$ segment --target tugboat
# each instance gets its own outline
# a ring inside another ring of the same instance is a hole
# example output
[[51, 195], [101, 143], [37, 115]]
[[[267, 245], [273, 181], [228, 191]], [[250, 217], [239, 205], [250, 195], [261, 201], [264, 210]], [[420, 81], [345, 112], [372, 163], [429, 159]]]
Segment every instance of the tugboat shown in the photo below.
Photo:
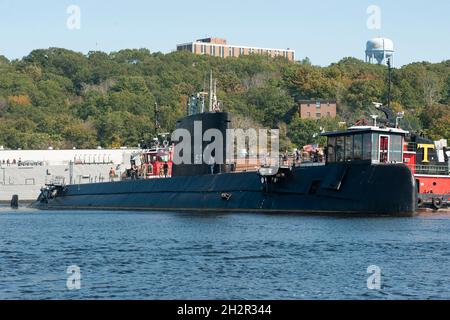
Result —
[[412, 135], [405, 144], [404, 151], [404, 162], [410, 169], [413, 173], [416, 180], [417, 191], [418, 195], [418, 203], [419, 209], [446, 210], [450, 209], [450, 149], [438, 142], [437, 143], [424, 137]]
[[145, 148], [140, 151], [133, 153], [130, 158], [130, 169], [126, 170], [122, 176], [122, 180], [133, 179], [145, 179], [166, 178], [171, 177], [173, 165], [173, 148], [165, 139], [163, 147], [161, 146], [159, 141], [156, 137], [151, 148]]

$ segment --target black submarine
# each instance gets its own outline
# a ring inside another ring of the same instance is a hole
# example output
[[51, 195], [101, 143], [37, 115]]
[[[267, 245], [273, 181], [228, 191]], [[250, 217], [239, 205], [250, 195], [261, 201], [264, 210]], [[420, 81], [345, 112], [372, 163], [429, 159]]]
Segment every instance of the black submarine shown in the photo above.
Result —
[[[403, 162], [404, 143], [407, 132], [396, 127], [374, 126], [356, 126], [340, 132], [325, 133], [327, 141], [324, 163], [309, 164], [281, 163], [277, 166], [263, 165], [253, 171], [239, 171], [234, 163], [213, 164], [213, 171], [208, 163], [196, 163], [194, 146], [189, 155], [192, 164], [184, 163], [172, 165], [167, 146], [146, 151], [141, 155], [143, 175], [132, 174], [118, 182], [67, 185], [61, 184], [51, 184], [44, 187], [38, 199], [31, 206], [35, 208], [53, 210], [138, 210], [159, 211], [234, 212], [377, 215], [408, 216], [416, 214], [418, 201], [415, 179], [411, 171]], [[194, 134], [196, 123], [202, 122], [202, 135], [212, 129], [220, 131], [225, 138], [232, 122], [231, 113], [210, 111], [190, 115], [178, 121], [176, 128]], [[231, 141], [225, 141], [224, 152], [227, 144]]]

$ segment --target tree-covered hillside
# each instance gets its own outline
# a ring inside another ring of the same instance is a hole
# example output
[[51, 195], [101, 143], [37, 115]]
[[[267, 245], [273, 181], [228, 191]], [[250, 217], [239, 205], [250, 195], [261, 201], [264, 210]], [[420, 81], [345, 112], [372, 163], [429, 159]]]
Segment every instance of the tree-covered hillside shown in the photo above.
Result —
[[[197, 56], [187, 52], [176, 52], [168, 54], [151, 53], [147, 50], [123, 50], [115, 53], [91, 52], [87, 55], [59, 48], [52, 48], [45, 50], [35, 50], [21, 60], [10, 61], [0, 55], [0, 145], [10, 148], [72, 148], [135, 146], [142, 140], [150, 140], [154, 135], [154, 103], [159, 103], [159, 120], [163, 131], [172, 131], [177, 119], [185, 114], [186, 101], [190, 95], [203, 89], [211, 69], [218, 80], [218, 97], [225, 110], [235, 113], [240, 126], [279, 127], [283, 135], [283, 147], [298, 146], [317, 141], [316, 134], [320, 129], [335, 130], [339, 121], [354, 122], [375, 112], [371, 106], [372, 101], [386, 102], [387, 90], [387, 67], [370, 65], [353, 58], [346, 58], [327, 67], [315, 67], [307, 61], [293, 63], [281, 58], [273, 59], [261, 56], [221, 59], [208, 56]], [[407, 113], [402, 127], [424, 132], [434, 138], [450, 138], [450, 60], [439, 64], [414, 63], [393, 71], [393, 108], [397, 111], [403, 110]], [[301, 120], [295, 111], [297, 99], [337, 99], [339, 119]]]

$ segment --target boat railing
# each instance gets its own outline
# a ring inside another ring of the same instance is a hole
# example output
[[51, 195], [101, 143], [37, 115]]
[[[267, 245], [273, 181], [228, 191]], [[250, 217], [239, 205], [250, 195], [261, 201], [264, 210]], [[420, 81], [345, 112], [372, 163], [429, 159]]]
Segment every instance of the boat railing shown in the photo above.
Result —
[[266, 161], [268, 160], [261, 161], [260, 159], [248, 157], [244, 157], [246, 158], [240, 158], [233, 161], [234, 172], [255, 172], [261, 167], [266, 165], [267, 166], [273, 165], [272, 161]]
[[56, 176], [52, 178], [48, 183], [48, 184], [57, 186], [61, 186], [65, 185], [65, 177], [61, 176]]
[[280, 167], [284, 168], [297, 167], [305, 168], [310, 167], [319, 167], [327, 164], [323, 161], [319, 162], [308, 159], [307, 160], [301, 159], [291, 156], [287, 158], [273, 159], [272, 158], [261, 161], [256, 160], [248, 161], [248, 159], [241, 159], [235, 162], [235, 172], [250, 171], [257, 171], [261, 167]]
[[324, 166], [327, 164], [324, 162], [304, 162], [306, 163], [301, 163], [295, 166], [302, 167], [319, 167]]
[[450, 174], [448, 165], [415, 165], [417, 166], [413, 166], [413, 171], [414, 169], [415, 174], [430, 175], [448, 175]]

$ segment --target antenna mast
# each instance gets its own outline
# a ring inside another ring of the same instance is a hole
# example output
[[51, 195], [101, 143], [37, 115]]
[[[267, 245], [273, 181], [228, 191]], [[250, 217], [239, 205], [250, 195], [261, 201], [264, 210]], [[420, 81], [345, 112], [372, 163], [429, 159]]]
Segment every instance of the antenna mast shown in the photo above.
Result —
[[214, 96], [213, 87], [213, 73], [211, 69], [210, 76], [210, 80], [209, 97], [209, 111], [212, 112], [213, 110], [213, 94]]
[[158, 104], [159, 103], [155, 102], [154, 109], [155, 118], [154, 121], [155, 121], [154, 123], [156, 135], [158, 135], [158, 125], [159, 127], [158, 120]]
[[388, 71], [388, 107], [390, 110], [391, 106], [391, 98], [392, 80], [392, 73], [391, 58], [389, 58], [387, 59]]

